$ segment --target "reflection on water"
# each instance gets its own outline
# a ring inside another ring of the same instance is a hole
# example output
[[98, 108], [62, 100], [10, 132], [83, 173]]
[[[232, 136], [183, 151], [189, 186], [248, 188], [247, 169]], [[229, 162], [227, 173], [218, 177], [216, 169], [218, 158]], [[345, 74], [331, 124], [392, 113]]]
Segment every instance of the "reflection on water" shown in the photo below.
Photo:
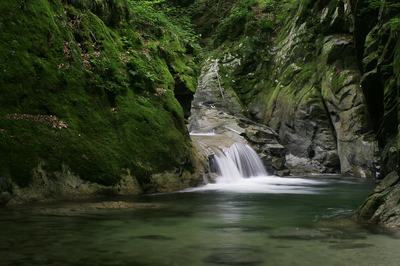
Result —
[[372, 181], [342, 178], [332, 176], [300, 179], [265, 177], [247, 179], [237, 186], [223, 188], [217, 184], [176, 193], [103, 199], [94, 201], [82, 201], [0, 208], [0, 249], [1, 265], [176, 265], [399, 265], [400, 234], [395, 231], [357, 222], [349, 219], [374, 186]]

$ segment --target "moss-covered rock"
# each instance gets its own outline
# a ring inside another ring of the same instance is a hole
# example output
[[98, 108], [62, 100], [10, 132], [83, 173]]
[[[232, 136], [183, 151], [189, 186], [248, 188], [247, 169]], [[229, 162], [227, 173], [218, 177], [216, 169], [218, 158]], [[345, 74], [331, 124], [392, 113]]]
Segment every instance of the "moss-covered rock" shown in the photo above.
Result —
[[139, 193], [158, 190], [157, 174], [166, 172], [170, 176], [175, 178], [176, 187], [170, 186], [170, 191], [191, 185], [185, 179], [202, 180], [201, 172], [191, 171], [191, 145], [185, 123], [183, 110], [175, 95], [187, 95], [188, 99], [194, 94], [196, 79], [196, 66], [186, 48], [190, 46], [189, 34], [164, 17], [162, 11], [154, 9], [151, 3], [124, 1], [65, 1], [7, 1], [0, 2], [2, 17], [0, 23], [0, 87], [2, 96], [0, 100], [0, 170], [2, 199], [0, 203], [70, 198], [108, 193]]
[[387, 175], [377, 187], [373, 190], [364, 203], [357, 211], [355, 217], [359, 219], [366, 220], [377, 223], [387, 226], [394, 227], [398, 227], [400, 223], [399, 217], [400, 215], [400, 208], [399, 206], [400, 196], [399, 177], [396, 172], [392, 172]]
[[[370, 112], [374, 130], [379, 143], [381, 162], [381, 177], [384, 178], [380, 184], [370, 195], [365, 202], [359, 209], [356, 216], [357, 218], [374, 222], [393, 227], [400, 225], [399, 198], [399, 182], [398, 178], [399, 172], [399, 123], [400, 119], [399, 104], [399, 70], [400, 57], [398, 52], [400, 45], [396, 23], [400, 7], [398, 3], [389, 1], [380, 7], [371, 7], [367, 1], [360, 1], [357, 12], [368, 12], [370, 19], [367, 30], [359, 28], [357, 36], [364, 45], [360, 50], [359, 60], [363, 73], [361, 84], [368, 108]], [[362, 15], [354, 19], [359, 24], [365, 22]]]
[[[243, 1], [243, 5], [247, 3], [252, 7], [231, 10], [230, 15], [225, 18], [216, 31], [215, 42], [221, 46], [213, 52], [220, 59], [219, 66], [224, 87], [235, 91], [243, 108], [248, 111], [248, 116], [273, 128], [279, 135], [280, 142], [291, 156], [298, 159], [288, 160], [288, 167], [291, 161], [307, 161], [306, 172], [336, 171], [345, 174], [367, 177], [375, 177], [377, 170], [375, 166], [378, 162], [376, 156], [377, 144], [373, 140], [372, 128], [360, 85], [361, 74], [358, 68], [352, 35], [353, 23], [351, 9], [346, 1], [310, 1], [292, 4], [297, 6], [287, 18], [282, 27], [272, 19], [288, 13], [291, 9], [261, 8], [264, 2]], [[248, 30], [253, 20], [257, 21], [269, 18], [275, 29], [274, 33], [267, 36], [262, 35], [262, 28], [259, 24], [253, 31]], [[230, 27], [241, 27], [233, 38], [229, 33]], [[236, 20], [240, 18], [244, 19], [240, 23]], [[363, 140], [368, 134], [368, 141]], [[296, 163], [296, 167], [302, 167]]]

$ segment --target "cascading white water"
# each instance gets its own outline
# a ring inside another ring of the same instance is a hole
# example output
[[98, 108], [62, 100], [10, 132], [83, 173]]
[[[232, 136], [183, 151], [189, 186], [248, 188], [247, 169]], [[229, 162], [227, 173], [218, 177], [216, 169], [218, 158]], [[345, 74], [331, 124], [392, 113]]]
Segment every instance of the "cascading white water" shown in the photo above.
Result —
[[225, 152], [228, 158], [232, 160], [238, 168], [243, 177], [247, 178], [248, 177], [264, 175], [268, 175], [266, 171], [263, 164], [258, 155], [250, 146], [239, 142], [236, 142], [228, 149]]
[[221, 175], [221, 176], [217, 178], [217, 182], [220, 183], [235, 183], [243, 178], [242, 174], [239, 171], [237, 167], [233, 161], [229, 158], [223, 154], [221, 154], [214, 157], [219, 168]]
[[235, 142], [230, 148], [225, 148], [224, 151], [225, 155], [223, 154], [218, 154], [215, 158], [221, 172], [221, 176], [217, 180], [218, 183], [232, 183], [236, 182], [241, 179], [250, 177], [259, 176], [266, 176], [267, 173], [260, 159], [255, 151], [248, 145], [239, 142]]
[[[299, 178], [295, 178], [272, 176], [268, 175], [260, 159], [255, 151], [249, 146], [232, 140], [224, 136], [213, 133], [190, 133], [198, 139], [214, 154], [212, 155], [208, 154], [210, 159], [209, 164], [210, 172], [218, 175], [214, 183], [210, 183], [201, 187], [187, 189], [180, 192], [201, 191], [226, 191], [238, 193], [258, 193], [281, 194], [312, 194], [319, 193], [322, 189], [317, 187], [326, 183], [322, 180], [314, 180]], [[230, 148], [223, 148], [221, 152], [220, 146], [230, 146]]]

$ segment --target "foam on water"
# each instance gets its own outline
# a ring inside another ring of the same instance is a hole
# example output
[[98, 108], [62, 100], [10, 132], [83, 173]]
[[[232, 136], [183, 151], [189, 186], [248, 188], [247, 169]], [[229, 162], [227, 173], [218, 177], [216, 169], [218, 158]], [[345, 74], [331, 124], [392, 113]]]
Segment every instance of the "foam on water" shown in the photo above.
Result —
[[257, 193], [280, 194], [318, 194], [324, 188], [318, 187], [327, 183], [326, 181], [301, 178], [283, 178], [275, 176], [256, 176], [258, 177], [244, 178], [237, 179], [235, 182], [227, 182], [223, 179], [217, 178], [217, 182], [213, 184], [208, 184], [198, 188], [191, 188], [181, 191], [183, 192], [206, 191], [223, 191], [241, 193]]
[[219, 135], [213, 132], [201, 133], [203, 132], [198, 133], [194, 132], [190, 132], [190, 135], [197, 136], [217, 136]]
[[[259, 193], [282, 194], [314, 194], [318, 193], [323, 189], [319, 186], [327, 183], [325, 181], [312, 179], [298, 178], [283, 178], [275, 176], [269, 176], [263, 165], [258, 155], [249, 145], [238, 142], [232, 144], [229, 148], [227, 147], [220, 149], [214, 148], [215, 155], [214, 158], [219, 169], [218, 174], [219, 174], [214, 183], [208, 184], [198, 188], [191, 188], [180, 191], [183, 192], [206, 191], [225, 191], [241, 193]], [[221, 136], [211, 132], [209, 133], [191, 133], [191, 135], [204, 136]]]

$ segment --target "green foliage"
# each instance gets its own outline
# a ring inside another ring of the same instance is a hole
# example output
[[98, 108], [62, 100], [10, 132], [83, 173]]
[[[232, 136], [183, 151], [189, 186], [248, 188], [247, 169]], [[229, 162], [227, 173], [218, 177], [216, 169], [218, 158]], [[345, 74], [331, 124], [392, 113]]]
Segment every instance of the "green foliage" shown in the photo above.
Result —
[[400, 27], [400, 18], [391, 18], [390, 20], [391, 26], [391, 30], [398, 30]]
[[165, 0], [150, 1], [140, 0], [129, 0], [128, 2], [130, 22], [138, 31], [143, 31], [143, 30], [149, 34], [153, 34], [157, 37], [159, 37], [166, 31], [172, 32], [184, 40], [188, 41], [194, 48], [200, 50], [200, 46], [196, 42], [197, 37], [194, 32], [189, 18], [184, 13], [181, 9], [168, 5]]
[[282, 1], [270, 0], [259, 0], [257, 1], [261, 9], [265, 12], [274, 12], [279, 13], [276, 11], [286, 11], [294, 8], [297, 7], [298, 3], [298, 0], [286, 0]]
[[382, 3], [382, 1], [380, 0], [367, 0], [363, 1], [367, 4], [366, 6], [360, 9], [358, 15], [360, 16], [364, 13], [368, 12], [372, 10], [376, 10], [379, 9]]
[[215, 40], [215, 45], [219, 45], [225, 41], [235, 41], [243, 37], [257, 36], [263, 43], [271, 40], [271, 37], [276, 37], [280, 29], [283, 25], [284, 20], [287, 14], [293, 10], [298, 5], [297, 1], [289, 0], [284, 1], [270, 0], [242, 0], [233, 5], [226, 13], [227, 15], [221, 20], [215, 30], [214, 36]]
[[365, 0], [365, 5], [364, 7], [359, 9], [358, 14], [358, 16], [361, 16], [368, 12], [373, 11], [379, 11], [380, 15], [383, 19], [388, 20], [391, 25], [391, 29], [392, 31], [397, 30], [400, 28], [400, 19], [398, 15], [400, 11], [400, 3], [396, 0]]
[[364, 0], [365, 6], [359, 9], [357, 16], [361, 16], [365, 13], [372, 11], [381, 9], [383, 15], [388, 15], [386, 14], [397, 11], [395, 10], [400, 8], [400, 3], [396, 0]]
[[244, 33], [247, 23], [254, 20], [254, 14], [248, 10], [251, 10], [251, 3], [241, 2], [237, 7], [233, 7], [228, 17], [221, 21], [215, 35], [222, 41], [228, 39], [232, 40], [236, 39]]

